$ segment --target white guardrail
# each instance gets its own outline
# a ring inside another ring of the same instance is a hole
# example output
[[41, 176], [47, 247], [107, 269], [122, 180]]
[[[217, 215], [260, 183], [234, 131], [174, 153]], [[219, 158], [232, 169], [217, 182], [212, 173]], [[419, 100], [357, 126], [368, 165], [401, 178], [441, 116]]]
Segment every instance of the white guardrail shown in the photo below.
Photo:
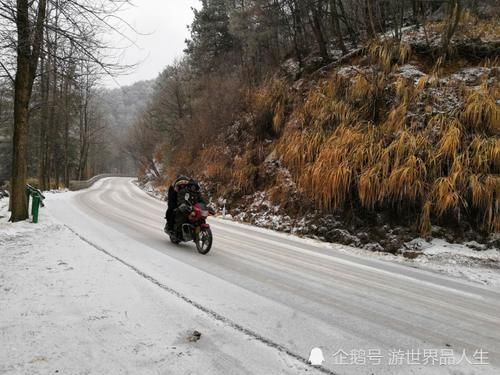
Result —
[[101, 174], [93, 177], [88, 180], [82, 181], [78, 180], [74, 180], [70, 181], [70, 185], [69, 188], [71, 191], [75, 191], [84, 189], [88, 188], [101, 179], [109, 177], [135, 177], [133, 176], [126, 175], [120, 174]]

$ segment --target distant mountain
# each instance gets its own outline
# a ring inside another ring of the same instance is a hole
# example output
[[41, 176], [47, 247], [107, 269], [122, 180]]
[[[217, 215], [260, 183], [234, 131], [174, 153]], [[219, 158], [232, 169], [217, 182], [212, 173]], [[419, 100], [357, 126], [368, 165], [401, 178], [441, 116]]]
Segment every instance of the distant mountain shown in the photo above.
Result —
[[100, 94], [101, 98], [100, 102], [100, 106], [108, 123], [112, 129], [120, 133], [127, 130], [134, 122], [145, 108], [148, 101], [153, 91], [155, 80], [150, 80], [146, 81], [141, 81], [137, 82], [132, 85], [114, 89], [103, 89]]

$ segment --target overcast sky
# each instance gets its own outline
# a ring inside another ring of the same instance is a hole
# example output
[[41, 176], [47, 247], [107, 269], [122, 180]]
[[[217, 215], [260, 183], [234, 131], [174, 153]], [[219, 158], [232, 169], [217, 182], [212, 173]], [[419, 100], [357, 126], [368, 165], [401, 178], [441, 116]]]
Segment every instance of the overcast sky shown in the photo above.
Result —
[[114, 81], [110, 79], [105, 79], [105, 85], [111, 88], [128, 85], [138, 81], [156, 78], [161, 71], [176, 58], [181, 57], [185, 46], [184, 40], [190, 35], [186, 26], [192, 22], [193, 14], [191, 7], [199, 8], [201, 4], [199, 0], [133, 0], [134, 6], [127, 8], [119, 16], [141, 33], [146, 35], [138, 35], [130, 30], [123, 31], [137, 46], [133, 45], [128, 41], [115, 35], [111, 43], [115, 46], [124, 47], [120, 61], [125, 65], [139, 63], [138, 67], [129, 75], [116, 77]]

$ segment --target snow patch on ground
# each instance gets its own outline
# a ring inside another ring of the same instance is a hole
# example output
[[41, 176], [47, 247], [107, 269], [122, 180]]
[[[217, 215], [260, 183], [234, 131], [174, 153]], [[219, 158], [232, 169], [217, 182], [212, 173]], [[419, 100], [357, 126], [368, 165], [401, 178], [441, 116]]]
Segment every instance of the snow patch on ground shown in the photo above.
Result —
[[[8, 223], [8, 200], [2, 199], [0, 203], [0, 336], [5, 344], [0, 353], [0, 374], [114, 374], [125, 373], [146, 375], [164, 373], [174, 374], [265, 373], [316, 373], [310, 367], [236, 331], [225, 323], [213, 319], [196, 308], [155, 285], [113, 258], [84, 242], [65, 226], [54, 221], [45, 210], [41, 210], [40, 225], [28, 222]], [[59, 199], [60, 194], [55, 194], [49, 198]]]
[[399, 68], [399, 73], [402, 77], [416, 81], [422, 77], [426, 74], [422, 72], [415, 66], [410, 64], [405, 64]]
[[458, 81], [462, 82], [468, 86], [474, 86], [479, 85], [484, 78], [489, 76], [492, 72], [492, 69], [485, 67], [470, 67], [462, 69], [451, 75], [451, 81]]
[[338, 250], [348, 253], [364, 256], [369, 256], [431, 271], [458, 278], [464, 279], [484, 285], [495, 286], [500, 286], [500, 249], [489, 249], [485, 250], [483, 245], [473, 242], [462, 244], [453, 244], [441, 239], [434, 239], [430, 242], [420, 238], [417, 239], [405, 244], [406, 250], [403, 250], [401, 255], [395, 255], [379, 251], [374, 247], [373, 251], [365, 251], [370, 249], [365, 245], [366, 250], [350, 247], [346, 247]]
[[243, 210], [235, 215], [234, 219], [241, 222], [249, 222], [259, 227], [269, 228], [278, 231], [287, 232], [291, 232], [294, 227], [295, 229], [294, 221], [287, 215], [282, 212], [280, 205], [273, 205], [270, 200], [266, 192], [260, 191], [246, 197], [245, 198], [248, 203], [248, 209]]
[[462, 277], [472, 281], [487, 285], [500, 286], [500, 249], [485, 249], [485, 246], [475, 242], [471, 242], [463, 244], [451, 244], [446, 241], [439, 239], [434, 239], [430, 242], [420, 239], [416, 239], [407, 246], [415, 245], [420, 253], [416, 258], [405, 261], [415, 265], [434, 270], [438, 272], [458, 277]]

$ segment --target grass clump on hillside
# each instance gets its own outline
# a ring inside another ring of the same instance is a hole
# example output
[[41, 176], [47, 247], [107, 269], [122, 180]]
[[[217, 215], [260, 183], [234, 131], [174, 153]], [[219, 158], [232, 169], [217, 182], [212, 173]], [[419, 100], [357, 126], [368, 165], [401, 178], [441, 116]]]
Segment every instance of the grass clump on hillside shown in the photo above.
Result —
[[[392, 210], [402, 213], [415, 222], [424, 236], [430, 233], [432, 222], [458, 223], [466, 221], [487, 232], [500, 232], [500, 110], [497, 101], [500, 96], [498, 80], [484, 78], [480, 86], [466, 87], [459, 82], [439, 79], [436, 69], [417, 81], [404, 79], [397, 74], [399, 64], [404, 63], [410, 58], [409, 48], [401, 44], [398, 49], [392, 44], [386, 43], [369, 46], [370, 67], [356, 67], [354, 75], [344, 77], [336, 73], [309, 91], [302, 106], [297, 107], [290, 117], [300, 125], [286, 129], [278, 148], [286, 165], [291, 169], [303, 191], [325, 212], [337, 212], [358, 207], [370, 210]], [[460, 104], [448, 111], [436, 111], [438, 100], [443, 101], [442, 92], [455, 95]], [[378, 105], [378, 113], [374, 115], [374, 105]]]

